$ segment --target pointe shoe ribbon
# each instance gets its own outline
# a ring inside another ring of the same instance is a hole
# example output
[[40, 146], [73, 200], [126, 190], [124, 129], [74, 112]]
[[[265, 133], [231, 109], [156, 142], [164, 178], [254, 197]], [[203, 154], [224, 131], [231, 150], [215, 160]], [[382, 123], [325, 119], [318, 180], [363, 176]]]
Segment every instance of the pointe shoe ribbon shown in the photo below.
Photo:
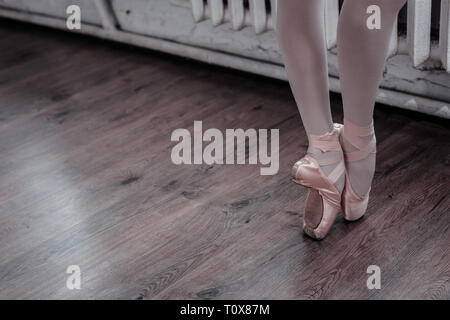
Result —
[[[323, 152], [332, 151], [336, 151], [319, 160], [308, 154], [294, 164], [292, 171], [293, 181], [310, 189], [305, 203], [305, 211], [303, 215], [303, 229], [305, 233], [315, 239], [320, 239], [324, 238], [331, 228], [340, 209], [341, 197], [339, 192], [334, 185], [339, 178], [345, 173], [345, 167], [343, 155], [339, 140], [339, 132], [341, 125], [335, 124], [332, 131], [320, 136], [312, 135], [308, 136], [310, 146], [319, 149]], [[323, 173], [320, 166], [330, 165], [336, 165], [328, 176]]]
[[[364, 159], [370, 155], [376, 153], [376, 140], [373, 123], [366, 126], [359, 126], [347, 120], [344, 120], [344, 126], [340, 129], [344, 139], [350, 143], [356, 150], [347, 152], [344, 149], [344, 158], [346, 163], [358, 161]], [[341, 204], [345, 219], [349, 221], [354, 221], [360, 219], [366, 212], [368, 204], [370, 190], [364, 195], [358, 195], [353, 189], [347, 173], [346, 174], [346, 181], [342, 196], [342, 200]], [[366, 138], [371, 136], [371, 138]]]

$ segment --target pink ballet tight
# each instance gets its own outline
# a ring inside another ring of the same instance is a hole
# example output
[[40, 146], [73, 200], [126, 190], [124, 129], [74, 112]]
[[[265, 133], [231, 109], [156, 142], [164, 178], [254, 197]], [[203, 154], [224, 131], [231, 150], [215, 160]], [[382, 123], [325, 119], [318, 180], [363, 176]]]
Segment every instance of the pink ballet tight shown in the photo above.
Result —
[[[344, 121], [349, 121], [360, 126], [367, 126], [372, 122], [375, 99], [387, 56], [389, 43], [396, 17], [406, 0], [345, 0], [339, 17], [337, 47], [344, 114]], [[306, 131], [308, 135], [321, 135], [332, 130], [332, 120], [329, 99], [328, 76], [324, 27], [324, 0], [279, 0], [278, 5], [277, 32], [278, 41], [283, 56], [290, 85]], [[369, 190], [375, 169], [375, 154], [359, 161], [348, 163], [347, 170], [353, 189], [362, 196]], [[381, 10], [381, 29], [367, 29], [366, 21], [369, 15], [366, 11], [370, 5], [378, 5]], [[353, 146], [343, 139], [342, 146], [345, 151], [353, 151]], [[311, 148], [307, 151], [318, 157], [322, 156], [320, 151]], [[335, 185], [342, 191], [343, 181], [341, 178]], [[333, 168], [322, 168], [325, 173]]]

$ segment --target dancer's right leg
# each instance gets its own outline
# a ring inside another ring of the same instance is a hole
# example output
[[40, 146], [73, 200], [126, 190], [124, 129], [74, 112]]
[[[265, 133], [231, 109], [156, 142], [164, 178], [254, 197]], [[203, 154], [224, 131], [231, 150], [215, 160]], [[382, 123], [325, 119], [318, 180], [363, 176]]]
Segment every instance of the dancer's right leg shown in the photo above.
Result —
[[324, 27], [324, 0], [278, 0], [277, 33], [279, 45], [282, 52], [288, 77], [309, 141], [308, 154], [295, 164], [292, 171], [294, 181], [309, 188], [309, 192], [305, 205], [305, 210], [303, 216], [303, 229], [305, 233], [316, 239], [322, 239], [329, 231], [340, 208], [341, 194], [344, 184], [344, 167], [343, 154], [339, 141], [339, 130], [333, 127], [329, 99], [327, 60]]
[[[290, 85], [295, 99], [307, 134], [310, 139], [310, 146], [307, 152], [320, 161], [323, 158], [335, 157], [340, 151], [333, 150], [324, 152], [311, 146], [311, 136], [320, 136], [333, 131], [333, 124], [331, 115], [329, 98], [328, 75], [327, 55], [324, 26], [324, 0], [280, 0], [277, 6], [277, 33], [278, 43], [282, 53]], [[344, 177], [339, 177], [334, 184], [340, 193], [343, 189], [344, 183]], [[321, 167], [325, 175], [329, 175], [336, 165], [322, 165]]]
[[289, 81], [307, 134], [321, 135], [332, 130], [332, 119], [330, 110], [326, 51], [324, 27], [324, 0], [282, 0], [278, 2], [277, 19], [277, 33], [278, 43], [282, 53]]

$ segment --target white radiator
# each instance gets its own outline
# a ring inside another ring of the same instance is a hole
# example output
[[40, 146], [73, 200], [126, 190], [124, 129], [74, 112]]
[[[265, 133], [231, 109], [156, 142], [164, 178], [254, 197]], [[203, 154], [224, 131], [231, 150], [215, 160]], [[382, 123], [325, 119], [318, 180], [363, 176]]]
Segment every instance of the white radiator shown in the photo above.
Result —
[[[407, 6], [407, 34], [406, 38], [398, 35], [397, 25], [395, 26], [390, 45], [390, 56], [400, 53], [409, 55], [413, 63], [417, 67], [431, 57], [440, 61], [443, 68], [450, 73], [450, 0], [441, 0], [440, 7], [440, 26], [439, 41], [431, 43], [431, 12], [432, 0], [409, 0]], [[215, 27], [229, 22], [233, 29], [237, 31], [249, 26], [253, 27], [257, 35], [269, 30], [273, 30], [276, 24], [276, 0], [267, 1], [263, 0], [191, 0], [191, 5], [194, 21], [198, 23], [206, 19], [210, 19]], [[337, 29], [339, 10], [339, 0], [327, 0], [324, 12], [326, 24], [325, 28], [327, 45], [328, 49], [333, 49], [336, 45]]]
[[[266, 76], [286, 80], [286, 76], [281, 56], [273, 30], [276, 25], [276, 0], [70, 0], [0, 0], [0, 16], [62, 29], [70, 32], [77, 32], [131, 44]], [[407, 13], [403, 9], [399, 16], [399, 29], [394, 30], [390, 47], [390, 56], [384, 71], [377, 102], [450, 119], [450, 0], [408, 0]], [[336, 53], [336, 34], [339, 10], [339, 0], [327, 0], [324, 12], [326, 24], [325, 28], [327, 41], [330, 91], [340, 92], [338, 63]], [[72, 4], [80, 5], [82, 12], [82, 29], [70, 31], [66, 27], [66, 7]]]

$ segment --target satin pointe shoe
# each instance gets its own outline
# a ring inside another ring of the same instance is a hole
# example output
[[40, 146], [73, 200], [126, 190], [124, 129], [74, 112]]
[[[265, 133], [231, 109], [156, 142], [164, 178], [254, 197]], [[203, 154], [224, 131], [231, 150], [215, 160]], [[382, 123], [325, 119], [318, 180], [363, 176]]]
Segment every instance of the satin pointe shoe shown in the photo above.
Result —
[[[320, 150], [323, 152], [334, 151], [324, 155], [320, 160], [316, 159], [310, 154], [308, 154], [294, 164], [292, 171], [293, 181], [310, 189], [309, 190], [305, 206], [303, 217], [303, 231], [309, 236], [318, 240], [322, 239], [327, 235], [333, 224], [340, 209], [341, 197], [340, 193], [334, 185], [345, 172], [345, 167], [342, 149], [339, 140], [339, 135], [342, 125], [338, 124], [334, 124], [333, 130], [321, 136], [311, 135], [308, 136], [310, 146]], [[320, 166], [328, 166], [335, 165], [332, 171], [326, 176]]]
[[[340, 128], [343, 139], [354, 147], [355, 151], [346, 152], [344, 149], [344, 158], [346, 164], [367, 158], [371, 154], [376, 154], [376, 139], [373, 125], [373, 121], [369, 126], [360, 126], [344, 119], [344, 126]], [[370, 187], [365, 195], [358, 195], [352, 187], [347, 171], [346, 172], [346, 181], [342, 196], [342, 200], [341, 204], [345, 219], [348, 221], [355, 221], [361, 218], [366, 211], [369, 199]]]

